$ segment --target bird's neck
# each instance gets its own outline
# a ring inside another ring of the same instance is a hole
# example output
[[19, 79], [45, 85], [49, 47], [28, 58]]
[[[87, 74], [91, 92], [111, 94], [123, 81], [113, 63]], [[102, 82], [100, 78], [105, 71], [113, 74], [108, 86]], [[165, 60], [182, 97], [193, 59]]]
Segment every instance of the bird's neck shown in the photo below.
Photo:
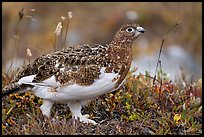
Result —
[[111, 53], [111, 56], [115, 58], [116, 57], [118, 59], [122, 60], [126, 58], [127, 56], [131, 56], [132, 58], [132, 50], [131, 46], [125, 47], [118, 46], [114, 46], [110, 48], [111, 50], [110, 49]]
[[116, 58], [122, 61], [125, 60], [126, 60], [127, 57], [129, 59], [127, 60], [132, 60], [132, 46], [133, 42], [131, 41], [130, 41], [123, 39], [121, 40], [117, 39], [117, 36], [111, 43], [110, 50], [111, 54], [110, 55], [114, 58]]
[[132, 44], [128, 45], [112, 45], [110, 49], [111, 53], [110, 51], [110, 55], [113, 61], [114, 59], [114, 62], [118, 62], [116, 64], [120, 66], [119, 72], [117, 72], [121, 75], [120, 76], [118, 80], [116, 86], [115, 84], [115, 88], [118, 88], [119, 86], [122, 82], [126, 76], [131, 66], [132, 60]]
[[124, 48], [132, 48], [132, 45], [134, 41], [125, 37], [121, 38], [122, 37], [116, 37], [118, 36], [114, 37], [111, 43], [111, 45], [116, 46], [118, 46]]

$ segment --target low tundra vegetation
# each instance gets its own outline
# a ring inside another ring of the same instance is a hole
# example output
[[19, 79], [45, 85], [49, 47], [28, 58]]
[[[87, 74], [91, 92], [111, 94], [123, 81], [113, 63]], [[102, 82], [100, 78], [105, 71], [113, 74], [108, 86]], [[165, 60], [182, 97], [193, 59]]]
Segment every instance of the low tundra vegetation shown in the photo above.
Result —
[[[83, 107], [82, 112], [84, 114], [89, 113], [91, 118], [100, 124], [97, 125], [85, 124], [72, 119], [70, 110], [67, 104], [55, 104], [51, 111], [52, 118], [48, 118], [42, 115], [40, 108], [39, 108], [42, 103], [42, 99], [38, 98], [31, 92], [16, 94], [12, 94], [2, 99], [2, 134], [14, 134], [18, 135], [23, 134], [99, 134], [125, 134], [168, 135], [166, 134], [175, 135], [202, 134], [202, 81], [201, 79], [195, 83], [187, 84], [189, 83], [173, 82], [168, 79], [167, 75], [158, 73], [159, 78], [155, 79], [148, 74], [135, 76], [130, 72], [127, 77], [126, 81], [122, 87], [118, 90], [104, 95], [90, 101], [88, 105]], [[11, 75], [3, 74], [3, 80], [2, 87], [9, 83], [14, 74], [15, 73], [10, 73]]]

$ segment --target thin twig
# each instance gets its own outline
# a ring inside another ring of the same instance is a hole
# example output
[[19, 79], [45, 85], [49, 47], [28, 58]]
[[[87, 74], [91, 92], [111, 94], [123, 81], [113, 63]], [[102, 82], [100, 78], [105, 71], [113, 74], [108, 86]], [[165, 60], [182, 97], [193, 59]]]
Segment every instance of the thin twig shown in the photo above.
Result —
[[67, 23], [66, 28], [65, 37], [63, 45], [65, 47], [67, 36], [69, 24], [69, 19], [70, 21], [69, 17]]
[[162, 87], [162, 82], [163, 84], [162, 79], [162, 70], [161, 61], [159, 61], [159, 63], [161, 72], [160, 76], [161, 75], [160, 85], [159, 90], [159, 96], [158, 99], [159, 97], [158, 101], [160, 102], [161, 93]]
[[51, 43], [55, 52], [56, 49], [55, 48], [55, 45], [52, 39], [50, 39]]
[[11, 70], [13, 63], [13, 59], [12, 57], [12, 61], [8, 69], [6, 74], [9, 74], [10, 69]]
[[62, 21], [62, 29], [60, 33], [60, 50], [62, 50], [63, 46], [62, 41], [62, 37], [63, 29], [64, 21]]
[[69, 25], [69, 23], [71, 19], [70, 16], [67, 21], [66, 29], [64, 42], [63, 46], [65, 47], [67, 37]]
[[155, 78], [149, 75], [143, 74], [140, 74], [139, 76], [138, 74], [138, 78], [140, 75], [143, 76], [145, 76], [152, 79], [157, 81], [158, 82], [162, 82], [158, 79], [153, 79]]
[[192, 73], [191, 80], [191, 85], [193, 85], [193, 75]]
[[54, 38], [54, 51], [56, 51], [57, 43], [57, 35], [55, 33]]
[[20, 24], [23, 18], [24, 14], [24, 8], [22, 8], [21, 11], [18, 12], [19, 18], [17, 26], [16, 34], [15, 32], [14, 37], [15, 39], [14, 44], [14, 48], [13, 53], [11, 58], [12, 62], [11, 63], [11, 67], [8, 68], [12, 68], [13, 63], [15, 55], [16, 57], [16, 64], [17, 62], [17, 58], [18, 50], [18, 46], [19, 42], [18, 44], [20, 38], [19, 33]]
[[184, 90], [185, 88], [184, 82], [182, 82], [181, 77], [180, 79], [179, 75], [177, 75], [179, 81], [183, 87]]
[[160, 49], [158, 58], [155, 72], [153, 83], [153, 86], [155, 84], [156, 74], [158, 67], [159, 63], [161, 62], [160, 58], [163, 46], [163, 45], [168, 33], [176, 27], [176, 26], [181, 24], [181, 21], [178, 22], [167, 31], [164, 36], [162, 41]]

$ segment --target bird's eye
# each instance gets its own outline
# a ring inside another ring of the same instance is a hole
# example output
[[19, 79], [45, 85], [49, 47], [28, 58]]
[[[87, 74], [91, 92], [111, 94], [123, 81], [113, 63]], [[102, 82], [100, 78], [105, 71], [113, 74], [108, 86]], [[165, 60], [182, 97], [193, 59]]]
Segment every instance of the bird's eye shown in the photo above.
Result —
[[134, 29], [130, 27], [129, 27], [125, 30], [129, 33], [135, 32], [134, 31]]

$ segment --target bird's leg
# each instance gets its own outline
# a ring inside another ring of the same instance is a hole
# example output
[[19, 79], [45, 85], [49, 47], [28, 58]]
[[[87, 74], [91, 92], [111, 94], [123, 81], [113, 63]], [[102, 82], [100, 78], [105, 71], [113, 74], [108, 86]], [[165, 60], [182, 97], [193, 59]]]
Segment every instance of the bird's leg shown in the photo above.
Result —
[[87, 114], [83, 116], [81, 113], [81, 107], [82, 109], [81, 103], [76, 101], [77, 102], [69, 102], [69, 106], [70, 110], [72, 113], [72, 117], [76, 119], [77, 119], [78, 117], [81, 122], [90, 123], [95, 124], [93, 125], [97, 124], [95, 121], [87, 118]]
[[45, 100], [44, 98], [43, 103], [40, 107], [41, 110], [44, 116], [45, 115], [48, 117], [50, 117], [51, 106], [52, 108], [53, 104], [55, 103], [48, 100]]

